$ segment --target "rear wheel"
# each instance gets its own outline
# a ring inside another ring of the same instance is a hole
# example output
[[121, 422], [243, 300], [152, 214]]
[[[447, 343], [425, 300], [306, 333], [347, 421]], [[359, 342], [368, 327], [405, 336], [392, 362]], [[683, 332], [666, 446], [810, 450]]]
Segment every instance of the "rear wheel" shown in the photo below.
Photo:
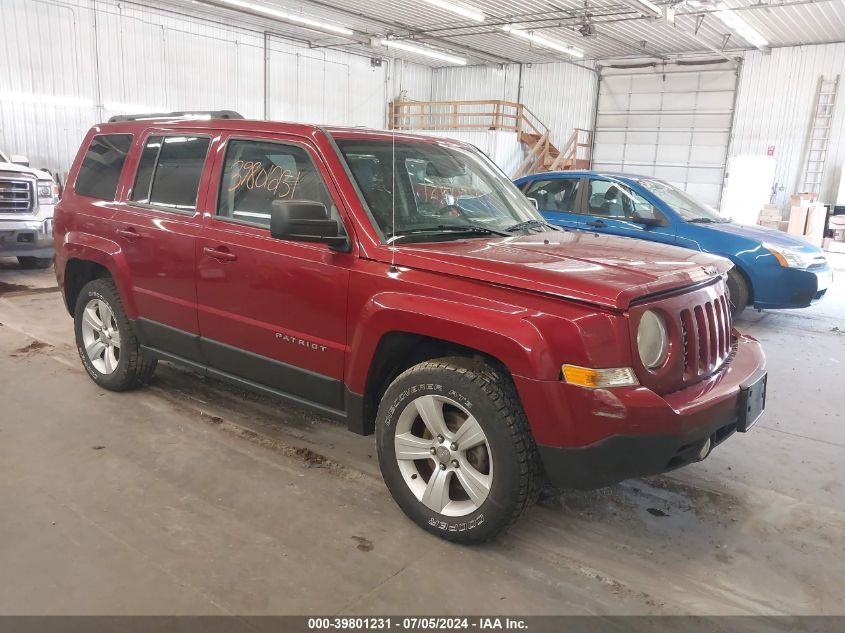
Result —
[[20, 266], [25, 269], [44, 269], [49, 268], [52, 264], [52, 258], [42, 258], [30, 256], [19, 256], [17, 259]]
[[514, 522], [536, 499], [539, 474], [539, 460], [526, 418], [510, 380], [483, 362], [460, 358], [444, 358], [419, 364], [402, 373], [386, 391], [379, 408], [376, 432], [380, 467], [388, 488], [401, 509], [422, 528], [446, 539], [462, 543], [479, 543], [494, 537]]
[[116, 288], [112, 279], [97, 279], [86, 284], [80, 292], [75, 308], [74, 320], [77, 348], [84, 367], [91, 378], [101, 387], [115, 391], [124, 391], [148, 383], [154, 371], [157, 360], [145, 357], [131, 324], [125, 314]]
[[728, 272], [727, 283], [731, 308], [732, 317], [735, 318], [741, 314], [747, 306], [750, 298], [750, 290], [747, 282], [742, 274], [735, 267]]

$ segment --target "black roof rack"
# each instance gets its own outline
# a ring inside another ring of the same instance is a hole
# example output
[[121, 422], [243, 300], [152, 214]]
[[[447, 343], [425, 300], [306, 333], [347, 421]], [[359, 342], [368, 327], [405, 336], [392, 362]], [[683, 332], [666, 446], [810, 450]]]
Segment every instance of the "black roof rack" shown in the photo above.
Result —
[[130, 121], [183, 118], [204, 118], [206, 117], [214, 119], [245, 119], [242, 115], [237, 112], [230, 110], [218, 110], [216, 111], [181, 111], [165, 113], [154, 113], [136, 114], [116, 115], [109, 118], [108, 123]]

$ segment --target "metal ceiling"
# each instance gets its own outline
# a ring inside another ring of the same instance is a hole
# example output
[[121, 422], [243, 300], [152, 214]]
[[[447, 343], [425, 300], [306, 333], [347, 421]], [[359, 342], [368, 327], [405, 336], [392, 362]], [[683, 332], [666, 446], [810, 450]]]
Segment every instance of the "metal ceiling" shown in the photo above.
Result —
[[[256, 28], [308, 42], [313, 46], [336, 48], [375, 56], [398, 57], [429, 66], [443, 66], [442, 62], [411, 53], [381, 48], [377, 41], [384, 37], [408, 39], [465, 57], [469, 64], [530, 63], [570, 60], [567, 55], [542, 48], [501, 31], [501, 25], [512, 24], [583, 51], [587, 60], [617, 60], [646, 57], [665, 58], [718, 51], [730, 54], [754, 47], [715, 18], [713, 0], [656, 2], [676, 9], [674, 24], [644, 14], [634, 0], [463, 0], [486, 14], [486, 20], [481, 24], [418, 0], [249, 0], [256, 4], [302, 15], [354, 29], [354, 37], [338, 36], [311, 30], [240, 8], [225, 5], [223, 0], [172, 0], [166, 7], [230, 23], [247, 23]], [[770, 48], [845, 41], [845, 0], [722, 0], [768, 40]], [[588, 21], [597, 33], [584, 38], [578, 30]]]

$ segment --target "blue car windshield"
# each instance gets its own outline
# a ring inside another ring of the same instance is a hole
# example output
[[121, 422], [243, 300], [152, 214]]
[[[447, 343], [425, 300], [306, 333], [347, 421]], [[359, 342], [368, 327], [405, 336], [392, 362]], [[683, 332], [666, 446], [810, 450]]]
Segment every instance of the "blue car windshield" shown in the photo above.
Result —
[[722, 222], [726, 220], [716, 210], [696, 200], [680, 189], [668, 183], [652, 179], [637, 179], [636, 182], [658, 197], [681, 216], [683, 220], [690, 222]]

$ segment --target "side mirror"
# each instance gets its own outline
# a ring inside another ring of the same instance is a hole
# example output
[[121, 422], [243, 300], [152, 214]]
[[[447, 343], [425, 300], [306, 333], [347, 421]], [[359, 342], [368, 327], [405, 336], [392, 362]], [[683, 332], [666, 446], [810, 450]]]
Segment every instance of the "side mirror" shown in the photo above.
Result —
[[650, 227], [662, 226], [666, 226], [667, 224], [666, 220], [656, 211], [653, 216], [642, 216], [635, 211], [631, 217], [631, 221], [635, 223]]
[[16, 155], [14, 154], [10, 156], [10, 162], [19, 165], [29, 167], [29, 161], [27, 157], [22, 155]]
[[341, 235], [339, 225], [336, 220], [329, 218], [327, 209], [322, 203], [313, 201], [284, 201], [278, 200], [273, 202], [271, 213], [270, 233], [273, 238], [295, 241], [325, 243], [335, 250], [345, 251], [349, 249], [349, 240], [345, 235]]

